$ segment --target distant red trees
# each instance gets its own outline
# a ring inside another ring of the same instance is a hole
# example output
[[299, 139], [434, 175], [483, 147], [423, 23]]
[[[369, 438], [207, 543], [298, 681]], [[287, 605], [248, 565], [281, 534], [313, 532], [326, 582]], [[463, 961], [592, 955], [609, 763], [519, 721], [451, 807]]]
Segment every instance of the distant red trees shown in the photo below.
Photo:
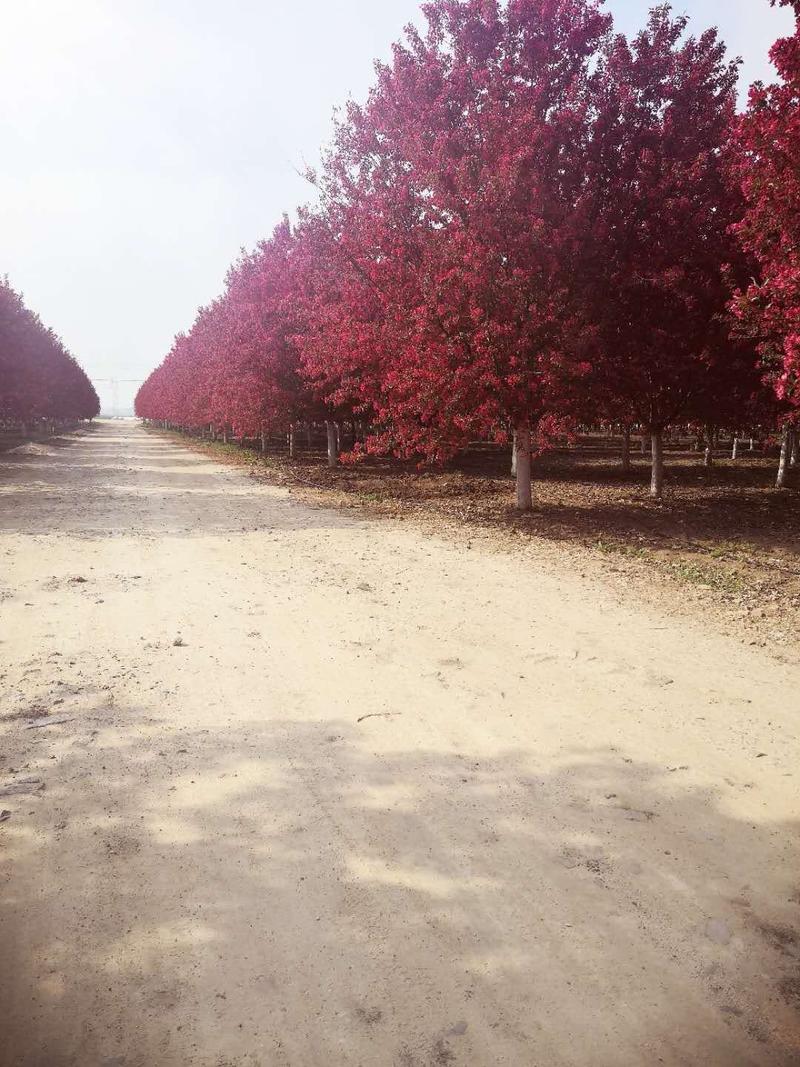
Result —
[[294, 262], [298, 256], [298, 240], [285, 220], [268, 240], [261, 241], [254, 252], [242, 255], [228, 272], [224, 294], [207, 307], [201, 309], [189, 334], [178, 336], [168, 356], [141, 387], [136, 399], [137, 414], [189, 427], [208, 427], [216, 432], [250, 438], [290, 427], [315, 409], [314, 395], [301, 368], [298, 336], [303, 312], [296, 279], [302, 268]]
[[[774, 419], [779, 399], [762, 383], [765, 374], [787, 404], [792, 394], [800, 328], [791, 310], [777, 324], [754, 312], [764, 291], [747, 289], [747, 279], [768, 263], [755, 220], [733, 227], [756, 209], [750, 163], [769, 166], [744, 118], [737, 138], [736, 73], [714, 31], [687, 38], [685, 21], [659, 6], [632, 42], [616, 34], [597, 0], [432, 0], [423, 7], [429, 26], [397, 45], [363, 106], [348, 105], [320, 171], [309, 174], [320, 201], [232, 266], [223, 296], [205, 309], [140, 391], [135, 409], [141, 417], [250, 437], [347, 416], [363, 429], [352, 451], [384, 451], [429, 462], [445, 461], [475, 439], [516, 440], [517, 505], [530, 507], [530, 454], [573, 420], [636, 424], [653, 437], [653, 496], [662, 494], [662, 432], [678, 420], [737, 429], [754, 415]], [[785, 78], [795, 55], [786, 43], [778, 46]], [[752, 107], [776, 100], [776, 89], [755, 91]], [[780, 373], [774, 371], [776, 345], [784, 352]]]
[[41, 420], [52, 421], [69, 421], [94, 418], [99, 412], [99, 399], [88, 377], [52, 330], [45, 327], [36, 315], [26, 307], [21, 296], [13, 290], [7, 280], [0, 278], [0, 424], [11, 425], [31, 424]]

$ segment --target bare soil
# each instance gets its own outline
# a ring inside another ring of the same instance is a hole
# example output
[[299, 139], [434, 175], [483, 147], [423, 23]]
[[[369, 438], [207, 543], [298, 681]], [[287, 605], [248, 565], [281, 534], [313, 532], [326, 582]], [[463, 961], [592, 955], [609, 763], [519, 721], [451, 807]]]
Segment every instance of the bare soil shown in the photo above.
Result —
[[[639, 1067], [643, 1064], [789, 1067], [800, 1060], [800, 843], [798, 839], [799, 667], [720, 632], [721, 615], [674, 605], [676, 590], [697, 588], [665, 579], [663, 598], [645, 596], [631, 576], [641, 560], [587, 549], [578, 537], [552, 538], [511, 520], [503, 538], [492, 523], [376, 501], [389, 515], [380, 522], [345, 486], [358, 511], [322, 507], [318, 488], [290, 490], [123, 422], [51, 443], [46, 454], [5, 454], [0, 467], [0, 1063], [17, 1067], [249, 1067], [279, 1065]], [[476, 478], [457, 470], [436, 478]]]
[[534, 510], [523, 516], [514, 509], [508, 454], [490, 446], [476, 446], [446, 470], [425, 470], [383, 458], [329, 469], [321, 452], [305, 450], [293, 461], [274, 449], [266, 458], [238, 447], [169, 434], [165, 435], [227, 463], [248, 466], [252, 475], [289, 488], [293, 495], [309, 503], [356, 510], [372, 516], [404, 520], [457, 540], [483, 535], [489, 547], [519, 548], [520, 540], [600, 573], [621, 590], [635, 586], [639, 596], [665, 611], [703, 617], [721, 631], [767, 650], [772, 656], [800, 663], [800, 470], [794, 472], [787, 490], [775, 490], [776, 457], [749, 452], [745, 442], [736, 463], [717, 451], [711, 470], [704, 468], [701, 455], [675, 446], [667, 450], [668, 479], [664, 501], [656, 503], [649, 498], [649, 460], [633, 452], [630, 472], [622, 471], [619, 455], [621, 441], [583, 437], [576, 446], [543, 455], [535, 463]]

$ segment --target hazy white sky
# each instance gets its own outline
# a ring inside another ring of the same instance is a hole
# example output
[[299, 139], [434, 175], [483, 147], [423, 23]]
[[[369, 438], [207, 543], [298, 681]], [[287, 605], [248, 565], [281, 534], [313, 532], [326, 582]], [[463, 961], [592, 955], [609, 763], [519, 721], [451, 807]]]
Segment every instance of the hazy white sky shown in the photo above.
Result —
[[[219, 292], [226, 269], [241, 246], [250, 246], [309, 194], [296, 169], [316, 159], [320, 145], [329, 137], [332, 110], [350, 95], [362, 99], [371, 83], [373, 59], [384, 58], [405, 24], [419, 18], [415, 0], [0, 0], [0, 269], [78, 356], [109, 406], [110, 388], [99, 379], [142, 379], [165, 354], [175, 333], [191, 325], [196, 308]], [[788, 11], [771, 9], [767, 0], [678, 0], [673, 7], [690, 15], [695, 32], [717, 23], [732, 53], [744, 58], [743, 83], [772, 76], [766, 55], [772, 41], [792, 28]], [[652, 0], [606, 0], [621, 29], [629, 32], [641, 25]], [[121, 386], [120, 401], [127, 406], [136, 385]]]

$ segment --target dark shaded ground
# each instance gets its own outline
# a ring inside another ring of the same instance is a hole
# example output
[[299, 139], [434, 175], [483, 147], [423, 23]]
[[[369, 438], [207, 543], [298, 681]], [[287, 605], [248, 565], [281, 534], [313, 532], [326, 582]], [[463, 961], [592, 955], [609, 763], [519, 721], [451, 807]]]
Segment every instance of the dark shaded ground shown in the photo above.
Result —
[[[8, 992], [12, 1019], [31, 1017], [35, 1030], [0, 1039], [8, 1064], [239, 1065], [356, 1062], [414, 1067], [514, 1061], [524, 1047], [543, 1064], [591, 1063], [590, 1035], [600, 1064], [640, 1062], [729, 1064], [739, 1067], [796, 1063], [799, 944], [794, 901], [772, 899], [757, 872], [786, 883], [796, 859], [796, 825], [770, 821], [756, 828], [725, 815], [715, 790], [678, 788], [666, 769], [632, 761], [616, 751], [579, 751], [555, 774], [531, 771], [529, 754], [511, 751], [489, 760], [412, 749], [378, 760], [363, 751], [363, 731], [348, 722], [250, 722], [216, 731], [185, 729], [124, 707], [108, 717], [65, 727], [77, 745], [48, 766], [51, 736], [41, 737], [28, 765], [48, 771], [48, 792], [37, 805], [53, 828], [11, 850], [17, 899], [30, 901], [15, 925], [0, 921], [0, 939], [17, 972]], [[737, 882], [728, 882], [722, 842], [742, 848]], [[628, 970], [608, 981], [609, 947], [628, 956]], [[63, 956], [66, 939], [79, 948], [83, 966], [72, 974]], [[374, 796], [400, 791], [407, 799], [402, 805], [375, 805]], [[635, 795], [641, 811], [627, 812], [613, 797]], [[104, 775], [86, 774], [90, 754], [103, 758]], [[303, 923], [302, 913], [326, 915], [321, 925]], [[84, 790], [79, 813], [70, 804], [76, 787]], [[335, 886], [332, 922], [324, 887]], [[185, 795], [189, 780], [202, 786], [192, 801]], [[519, 937], [520, 905], [531, 918]], [[435, 960], [447, 961], [447, 979], [435, 972]], [[53, 876], [42, 886], [37, 879], [43, 864]], [[242, 946], [243, 925], [259, 933]], [[554, 831], [551, 810], [568, 820]], [[527, 1019], [524, 1031], [510, 1025], [514, 1016]], [[326, 980], [333, 970], [347, 990]], [[681, 887], [664, 900], [663, 885]], [[242, 773], [241, 785], [219, 788]]]

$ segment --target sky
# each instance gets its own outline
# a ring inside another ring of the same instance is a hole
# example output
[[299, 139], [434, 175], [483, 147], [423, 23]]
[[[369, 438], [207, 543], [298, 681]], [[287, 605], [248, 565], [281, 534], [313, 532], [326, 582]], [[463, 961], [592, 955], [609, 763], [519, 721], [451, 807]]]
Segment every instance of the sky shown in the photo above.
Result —
[[[219, 294], [228, 265], [311, 195], [300, 172], [330, 137], [333, 109], [351, 97], [363, 99], [372, 81], [374, 59], [385, 58], [407, 22], [420, 21], [418, 0], [28, 0], [0, 5], [0, 269], [43, 320], [60, 334], [95, 382], [107, 413], [129, 409], [138, 385], [167, 352], [176, 333], [190, 327], [197, 308]], [[695, 32], [717, 24], [732, 54], [743, 57], [742, 84], [772, 77], [767, 53], [774, 39], [791, 31], [792, 17], [763, 0], [676, 0], [674, 10], [690, 15]], [[642, 25], [653, 0], [605, 0], [620, 29], [630, 34]]]

